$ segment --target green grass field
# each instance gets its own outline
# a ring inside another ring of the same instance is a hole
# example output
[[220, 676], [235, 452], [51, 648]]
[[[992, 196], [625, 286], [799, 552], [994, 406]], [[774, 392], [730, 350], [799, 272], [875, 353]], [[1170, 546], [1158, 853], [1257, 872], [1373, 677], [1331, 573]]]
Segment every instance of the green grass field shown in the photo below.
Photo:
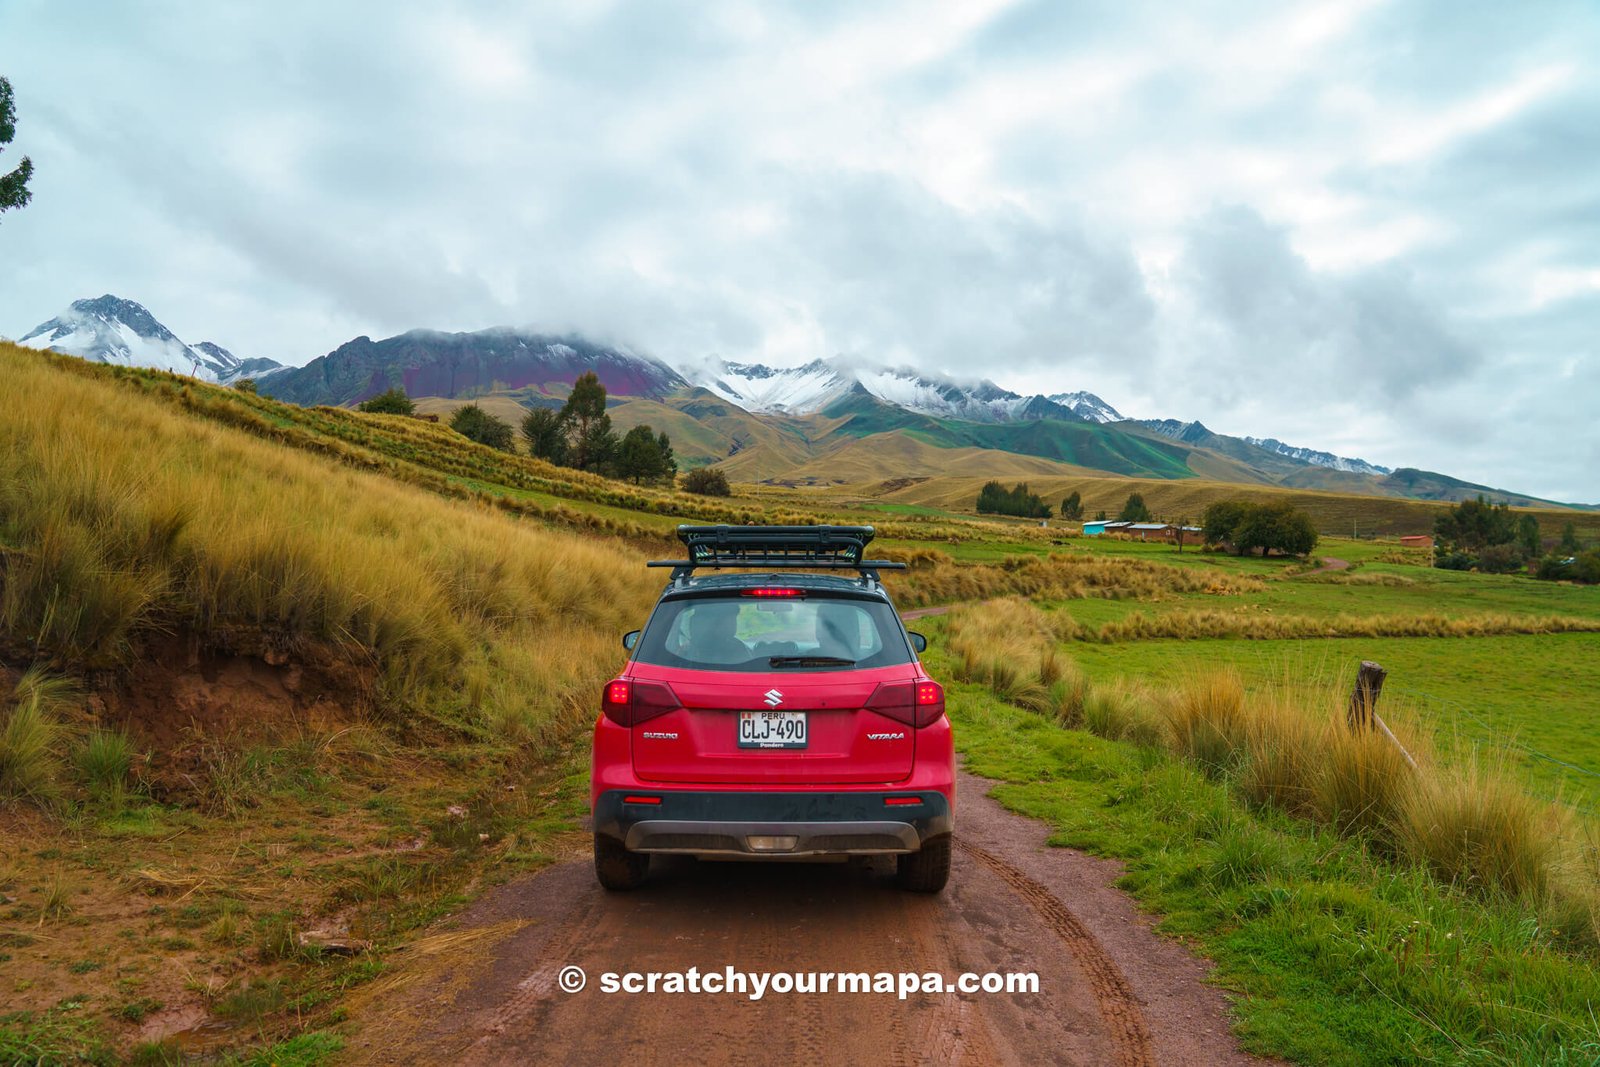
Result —
[[[1453, 1064], [1590, 1064], [1600, 1055], [1600, 1030], [1592, 1010], [1600, 998], [1600, 974], [1587, 959], [1569, 955], [1515, 903], [1468, 899], [1418, 871], [1377, 860], [1360, 844], [1297, 820], [1245, 807], [1219, 783], [1160, 753], [1054, 726], [1043, 718], [998, 701], [973, 685], [953, 685], [952, 715], [968, 769], [1003, 783], [993, 793], [1004, 805], [1052, 825], [1052, 843], [1118, 858], [1128, 866], [1121, 885], [1161, 916], [1161, 930], [1188, 940], [1217, 964], [1216, 980], [1234, 995], [1235, 1029], [1248, 1050], [1303, 1063], [1336, 1065]], [[949, 673], [950, 661], [935, 653], [933, 662]]]

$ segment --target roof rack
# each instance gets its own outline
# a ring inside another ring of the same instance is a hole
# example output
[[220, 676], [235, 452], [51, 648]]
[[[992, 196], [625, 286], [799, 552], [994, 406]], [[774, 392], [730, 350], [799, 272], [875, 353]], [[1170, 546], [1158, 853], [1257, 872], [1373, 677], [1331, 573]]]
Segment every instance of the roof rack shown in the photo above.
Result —
[[673, 567], [672, 580], [689, 577], [697, 568], [758, 568], [843, 569], [859, 571], [866, 578], [877, 582], [879, 570], [907, 568], [905, 563], [863, 559], [865, 547], [876, 535], [872, 526], [807, 525], [803, 526], [705, 526], [679, 525], [676, 534], [688, 549], [688, 559], [649, 561], [648, 567]]

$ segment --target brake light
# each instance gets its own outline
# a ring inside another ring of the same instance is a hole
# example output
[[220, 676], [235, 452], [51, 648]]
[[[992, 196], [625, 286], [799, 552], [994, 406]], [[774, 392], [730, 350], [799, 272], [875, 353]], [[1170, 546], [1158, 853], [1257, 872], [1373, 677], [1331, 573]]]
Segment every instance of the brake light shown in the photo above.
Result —
[[660, 796], [634, 795], [627, 795], [623, 797], [623, 804], [660, 805], [662, 801]]
[[935, 682], [925, 680], [914, 682], [881, 682], [862, 707], [917, 728], [922, 728], [935, 722], [945, 714], [943, 687]]
[[765, 598], [797, 598], [805, 595], [803, 590], [794, 588], [760, 587], [744, 590], [743, 595], [752, 597]]
[[606, 717], [622, 726], [633, 726], [678, 709], [682, 704], [668, 685], [660, 682], [617, 679], [607, 683], [602, 696], [602, 710]]
[[884, 798], [884, 804], [887, 806], [913, 806], [922, 804], [922, 798], [914, 796], [892, 796]]

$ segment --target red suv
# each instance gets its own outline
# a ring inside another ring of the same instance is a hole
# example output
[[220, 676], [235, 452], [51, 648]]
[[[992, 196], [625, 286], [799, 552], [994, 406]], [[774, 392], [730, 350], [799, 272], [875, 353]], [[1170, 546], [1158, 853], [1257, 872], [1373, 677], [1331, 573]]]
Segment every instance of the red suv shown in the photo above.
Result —
[[596, 875], [607, 890], [635, 889], [645, 880], [651, 853], [675, 853], [706, 857], [769, 858], [895, 855], [899, 885], [914, 891], [937, 892], [948, 882], [955, 787], [953, 748], [942, 686], [927, 675], [917, 657], [927, 642], [906, 630], [879, 581], [878, 571], [904, 565], [862, 558], [872, 527], [680, 526], [689, 559], [651, 562], [674, 571], [645, 628], [622, 638], [632, 655], [621, 675], [606, 685], [594, 736], [591, 785]]

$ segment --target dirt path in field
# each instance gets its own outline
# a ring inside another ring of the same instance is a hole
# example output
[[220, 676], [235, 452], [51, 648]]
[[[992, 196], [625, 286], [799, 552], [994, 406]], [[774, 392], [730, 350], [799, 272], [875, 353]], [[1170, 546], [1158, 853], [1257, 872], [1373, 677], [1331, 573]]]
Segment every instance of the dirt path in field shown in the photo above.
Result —
[[[1043, 825], [1006, 812], [984, 795], [990, 782], [962, 775], [953, 880], [941, 896], [913, 895], [894, 888], [890, 865], [734, 864], [658, 858], [646, 890], [610, 895], [597, 888], [585, 855], [491, 891], [455, 923], [459, 947], [405, 962], [354, 1001], [351, 1062], [715, 1064], [1222, 1064], [1260, 1063], [1240, 1052], [1228, 1031], [1223, 995], [1203, 982], [1207, 968], [1180, 945], [1160, 937], [1114, 885], [1118, 864], [1047, 846]], [[603, 993], [604, 972], [722, 972], [729, 966], [744, 972], [841, 972], [1034, 973], [1039, 992], [985, 993], [768, 993], [758, 1001], [740, 993]], [[563, 992], [561, 971], [572, 964], [584, 969], [588, 982], [580, 992]]]
[[1312, 571], [1306, 572], [1306, 575], [1318, 574], [1333, 571], [1348, 570], [1351, 565], [1348, 561], [1333, 557], [1324, 557], [1322, 566]]
[[952, 605], [941, 605], [910, 610], [901, 612], [901, 616], [904, 621], [910, 621], [926, 617], [945, 614], [951, 610]]

